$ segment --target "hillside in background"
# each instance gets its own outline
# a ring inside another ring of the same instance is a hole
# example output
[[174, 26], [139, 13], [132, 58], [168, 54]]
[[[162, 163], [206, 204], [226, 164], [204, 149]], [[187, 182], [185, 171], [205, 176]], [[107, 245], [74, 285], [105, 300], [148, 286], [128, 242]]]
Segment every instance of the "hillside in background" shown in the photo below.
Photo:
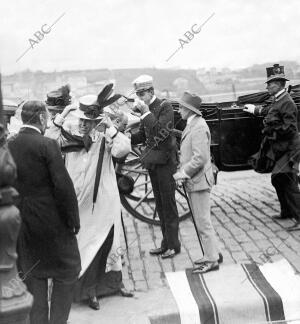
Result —
[[[207, 101], [234, 100], [237, 95], [265, 89], [266, 72], [265, 67], [273, 64], [269, 63], [253, 65], [247, 68], [236, 70], [232, 70], [225, 68], [219, 70], [215, 68], [205, 69], [206, 68], [193, 69], [158, 69], [154, 68], [134, 69], [102, 69], [71, 71], [50, 72], [36, 71], [35, 72], [28, 70], [11, 75], [3, 76], [3, 91], [5, 99], [12, 99], [17, 101], [22, 99], [35, 98], [43, 100], [48, 92], [68, 82], [71, 86], [72, 92], [76, 97], [89, 93], [97, 93], [107, 81], [116, 83], [116, 91], [127, 95], [132, 89], [132, 81], [141, 74], [148, 74], [154, 77], [155, 88], [158, 94], [167, 97], [179, 97], [186, 90], [196, 93], [207, 99]], [[285, 71], [292, 84], [299, 83], [300, 77], [300, 66], [297, 62], [291, 61], [283, 61], [279, 63], [285, 66]]]

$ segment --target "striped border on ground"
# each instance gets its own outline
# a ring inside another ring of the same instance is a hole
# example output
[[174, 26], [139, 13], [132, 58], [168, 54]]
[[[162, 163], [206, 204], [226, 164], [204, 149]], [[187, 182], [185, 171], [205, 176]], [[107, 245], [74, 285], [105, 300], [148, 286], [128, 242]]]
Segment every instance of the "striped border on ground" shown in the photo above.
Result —
[[253, 286], [257, 291], [263, 300], [265, 308], [266, 318], [267, 321], [280, 321], [285, 320], [285, 316], [284, 312], [283, 305], [280, 295], [276, 292], [264, 276], [257, 265], [252, 263], [253, 264], [243, 264], [241, 265], [245, 272], [249, 280]]
[[191, 269], [187, 269], [186, 274], [189, 284], [191, 291], [198, 306], [200, 319], [200, 323], [211, 324], [219, 324], [219, 320], [216, 306], [214, 301], [205, 283], [203, 276], [198, 274], [193, 274]]
[[286, 259], [282, 259], [274, 263], [268, 263], [259, 267], [263, 275], [270, 284], [276, 291], [280, 296], [283, 303], [283, 307], [285, 316], [287, 322], [292, 324], [296, 323], [300, 324], [300, 274], [296, 275], [294, 270]]
[[[166, 273], [166, 277], [168, 281], [169, 285], [177, 304], [179, 310], [180, 320], [180, 324], [201, 324], [199, 316], [199, 311], [198, 306], [191, 291], [189, 283], [187, 279], [186, 272], [182, 271], [177, 272], [170, 272]], [[158, 324], [158, 322], [155, 323]]]
[[192, 273], [192, 269], [186, 269], [185, 271], [165, 273], [174, 299], [176, 302], [177, 310], [174, 304], [170, 314], [157, 315], [151, 318], [151, 324], [238, 324], [245, 323], [249, 324], [278, 323], [300, 323], [300, 276], [295, 274], [294, 270], [285, 259], [259, 266], [255, 264], [232, 264], [220, 267], [219, 271], [211, 272], [201, 275]]

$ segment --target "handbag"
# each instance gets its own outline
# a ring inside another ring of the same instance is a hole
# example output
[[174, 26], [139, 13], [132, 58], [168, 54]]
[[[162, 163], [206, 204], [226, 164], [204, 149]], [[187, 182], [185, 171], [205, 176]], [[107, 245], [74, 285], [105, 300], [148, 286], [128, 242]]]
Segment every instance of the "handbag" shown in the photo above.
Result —
[[118, 189], [120, 194], [128, 195], [129, 194], [134, 190], [134, 179], [130, 176], [117, 172], [116, 174], [117, 180]]
[[275, 157], [273, 152], [271, 146], [270, 142], [267, 137], [264, 137], [261, 143], [260, 148], [258, 152], [251, 156], [248, 162], [253, 168], [256, 172], [261, 173], [271, 173], [275, 165]]

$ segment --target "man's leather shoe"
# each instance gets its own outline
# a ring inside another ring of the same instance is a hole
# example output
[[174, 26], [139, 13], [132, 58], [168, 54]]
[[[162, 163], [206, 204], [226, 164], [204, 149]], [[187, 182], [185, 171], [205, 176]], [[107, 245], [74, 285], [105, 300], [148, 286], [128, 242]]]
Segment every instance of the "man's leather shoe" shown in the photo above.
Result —
[[[194, 263], [194, 264], [199, 265], [202, 263], [206, 262], [207, 260], [204, 259], [206, 258], [201, 258], [203, 259], [196, 260]], [[223, 263], [223, 257], [222, 253], [219, 253], [218, 263], [220, 264]]]
[[295, 231], [296, 231], [300, 230], [300, 222], [296, 222], [295, 224], [287, 228], [286, 230], [290, 232]]
[[284, 220], [291, 219], [291, 217], [284, 216], [280, 215], [275, 215], [277, 216], [273, 216], [272, 219], [277, 220]]
[[123, 287], [124, 288], [120, 288], [119, 292], [122, 297], [133, 297], [134, 295], [132, 292], [127, 290], [127, 289]]
[[98, 300], [96, 296], [92, 297], [90, 297], [88, 303], [90, 308], [95, 309], [93, 310], [98, 310], [100, 309], [100, 305]]
[[162, 259], [171, 258], [173, 258], [176, 254], [180, 253], [180, 248], [178, 249], [169, 249], [167, 250], [161, 255]]
[[160, 247], [160, 248], [152, 249], [148, 252], [152, 255], [159, 255], [163, 254], [166, 250]]

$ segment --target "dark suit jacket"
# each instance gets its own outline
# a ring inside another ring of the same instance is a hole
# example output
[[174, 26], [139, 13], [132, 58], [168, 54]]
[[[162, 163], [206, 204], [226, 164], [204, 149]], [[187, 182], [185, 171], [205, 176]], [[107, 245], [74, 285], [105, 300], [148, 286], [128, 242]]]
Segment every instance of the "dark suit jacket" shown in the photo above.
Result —
[[81, 268], [76, 236], [71, 232], [72, 228], [80, 226], [79, 221], [78, 203], [72, 181], [64, 165], [58, 145], [55, 140], [44, 137], [36, 130], [23, 127], [16, 136], [9, 141], [8, 145], [17, 167], [17, 178], [15, 186], [21, 196], [18, 205], [22, 219], [22, 223], [18, 243], [19, 263], [21, 271], [25, 272], [34, 267], [30, 274], [40, 277], [58, 277], [65, 278], [77, 276]]
[[[142, 120], [140, 125], [139, 130], [136, 134], [132, 134], [131, 141], [133, 145], [141, 143], [145, 143], [147, 148], [151, 150], [145, 154], [151, 155], [152, 151], [159, 150], [163, 151], [168, 152], [169, 156], [169, 163], [176, 164], [176, 154], [177, 148], [176, 143], [176, 139], [172, 132], [174, 125], [174, 113], [173, 108], [170, 102], [156, 98], [149, 106], [150, 113]], [[152, 165], [145, 165], [146, 168], [152, 168]], [[143, 159], [143, 155], [142, 153], [141, 159]]]
[[261, 115], [265, 116], [264, 121], [264, 128], [263, 133], [268, 136], [270, 141], [272, 150], [274, 154], [276, 163], [272, 173], [293, 172], [297, 172], [297, 164], [300, 160], [300, 141], [297, 124], [297, 116], [298, 112], [295, 104], [290, 95], [286, 92], [285, 92], [275, 99], [273, 104], [267, 108], [263, 108], [260, 112]]

